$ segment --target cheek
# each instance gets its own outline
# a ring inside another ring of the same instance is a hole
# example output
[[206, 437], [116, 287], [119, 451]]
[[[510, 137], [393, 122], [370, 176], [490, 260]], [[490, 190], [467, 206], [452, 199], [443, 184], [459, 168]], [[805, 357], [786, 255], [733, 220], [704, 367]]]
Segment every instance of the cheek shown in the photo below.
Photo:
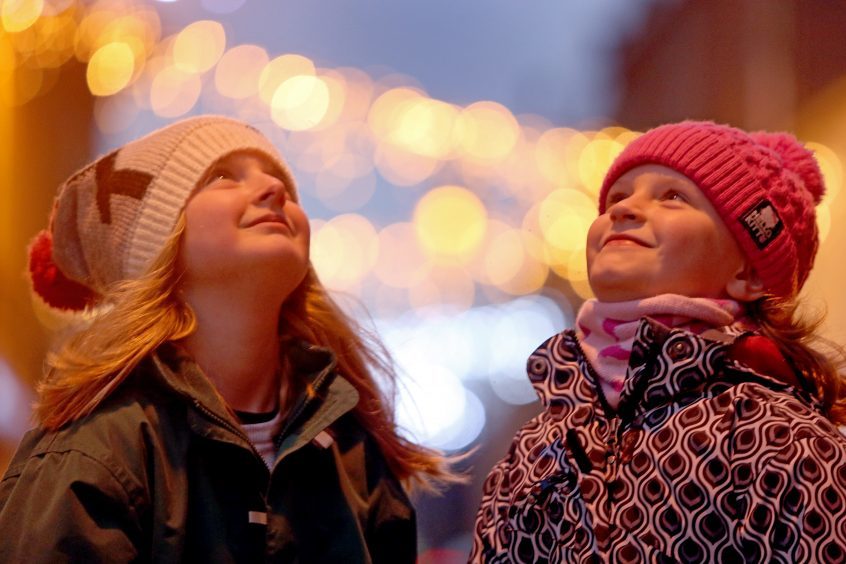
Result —
[[706, 279], [710, 278], [719, 279], [724, 278], [724, 271], [733, 271], [737, 261], [737, 252], [733, 240], [727, 233], [722, 233], [709, 222], [691, 221], [675, 224], [673, 231], [677, 235], [667, 238], [667, 244], [672, 250], [671, 254], [674, 264], [678, 266], [680, 273], [683, 270], [690, 274]]
[[294, 224], [300, 240], [304, 240], [307, 247], [310, 245], [310, 223], [306, 214], [298, 205], [293, 205], [286, 207], [285, 212]]
[[232, 225], [232, 220], [224, 208], [202, 200], [190, 202], [185, 211], [186, 221], [185, 233], [183, 239], [183, 250], [187, 257], [196, 257], [200, 258], [208, 255], [218, 249], [225, 247], [228, 240], [232, 238], [234, 230], [228, 227]]
[[610, 222], [608, 219], [607, 215], [601, 215], [596, 218], [591, 225], [588, 231], [586, 241], [586, 254], [588, 269], [590, 266], [595, 256], [599, 250], [602, 237], [609, 227]]

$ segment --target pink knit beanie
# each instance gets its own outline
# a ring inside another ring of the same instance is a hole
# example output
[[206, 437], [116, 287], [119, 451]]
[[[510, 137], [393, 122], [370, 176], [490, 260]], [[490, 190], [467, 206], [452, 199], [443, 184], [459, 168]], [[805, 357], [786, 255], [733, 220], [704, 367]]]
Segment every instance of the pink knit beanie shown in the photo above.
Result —
[[606, 192], [617, 179], [632, 168], [646, 164], [659, 164], [680, 172], [694, 182], [712, 203], [770, 293], [782, 297], [794, 296], [801, 289], [811, 270], [818, 247], [815, 207], [820, 201], [825, 190], [821, 172], [813, 154], [788, 133], [747, 132], [731, 127], [710, 122], [685, 121], [653, 128], [629, 144], [616, 159], [607, 173], [599, 194], [600, 213], [605, 213]]
[[54, 203], [48, 227], [36, 236], [29, 248], [29, 272], [37, 311], [53, 317], [86, 312], [101, 305], [101, 298], [113, 283], [141, 276], [163, 250], [189, 197], [210, 166], [232, 152], [243, 150], [257, 151], [269, 157], [289, 187], [296, 190], [292, 176], [272, 143], [256, 129], [247, 124], [220, 116], [199, 116], [173, 123], [101, 157], [73, 175], [60, 187]]

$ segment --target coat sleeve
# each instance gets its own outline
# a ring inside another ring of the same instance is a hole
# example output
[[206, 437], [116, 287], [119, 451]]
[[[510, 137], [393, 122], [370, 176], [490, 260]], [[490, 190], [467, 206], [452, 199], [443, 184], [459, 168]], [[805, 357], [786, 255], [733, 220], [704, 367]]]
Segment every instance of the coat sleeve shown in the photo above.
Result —
[[140, 521], [131, 496], [116, 475], [101, 462], [78, 451], [41, 453], [9, 468], [0, 485], [0, 562], [129, 562], [143, 557], [138, 548], [142, 545]]
[[390, 470], [381, 453], [373, 440], [368, 438], [365, 448], [367, 452], [366, 470], [369, 494], [367, 529], [365, 533], [367, 545], [374, 564], [386, 563], [415, 563], [417, 556], [417, 544], [416, 513], [403, 487]]
[[737, 499], [738, 508], [743, 516], [739, 532], [738, 546], [746, 560], [828, 562], [843, 561], [846, 557], [846, 442], [840, 437], [819, 433], [815, 436], [807, 437], [792, 442], [762, 464], [747, 488], [741, 487]]
[[502, 529], [506, 524], [505, 517], [508, 511], [509, 503], [505, 483], [514, 458], [515, 450], [519, 441], [519, 435], [514, 440], [508, 453], [489, 473], [482, 487], [482, 500], [476, 513], [476, 522], [473, 528], [473, 548], [470, 554], [469, 562], [491, 562], [497, 554], [502, 554], [506, 549], [501, 542], [502, 536]]

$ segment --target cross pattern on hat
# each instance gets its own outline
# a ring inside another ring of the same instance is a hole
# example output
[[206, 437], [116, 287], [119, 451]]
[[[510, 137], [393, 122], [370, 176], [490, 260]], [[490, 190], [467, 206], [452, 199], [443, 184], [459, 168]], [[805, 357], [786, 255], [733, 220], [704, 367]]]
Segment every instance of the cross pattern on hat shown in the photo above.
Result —
[[111, 217], [110, 200], [112, 195], [119, 194], [142, 200], [153, 178], [153, 175], [133, 169], [125, 169], [115, 170], [115, 163], [119, 150], [102, 158], [96, 165], [96, 174], [95, 178], [97, 187], [96, 198], [102, 224], [111, 224]]

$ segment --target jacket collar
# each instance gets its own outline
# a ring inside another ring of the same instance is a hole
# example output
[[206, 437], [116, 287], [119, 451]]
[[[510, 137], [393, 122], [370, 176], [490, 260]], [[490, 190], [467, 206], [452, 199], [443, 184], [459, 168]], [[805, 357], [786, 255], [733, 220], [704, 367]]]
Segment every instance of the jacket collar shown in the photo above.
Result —
[[[328, 349], [297, 341], [283, 344], [280, 354], [285, 354], [293, 371], [306, 382], [306, 389], [297, 400], [287, 418], [280, 442], [286, 449], [285, 453], [295, 450], [309, 441], [356, 405], [359, 397], [357, 390], [346, 380], [335, 372], [336, 362], [334, 354]], [[158, 380], [165, 386], [187, 401], [191, 406], [188, 416], [192, 430], [202, 436], [243, 446], [249, 442], [234, 413], [214, 386], [189, 354], [176, 343], [165, 343], [153, 354], [152, 359]]]
[[[727, 388], [740, 382], [755, 381], [772, 389], [785, 390], [792, 388], [786, 381], [759, 373], [733, 358], [731, 354], [732, 347], [738, 340], [754, 334], [747, 330], [732, 328], [707, 331], [700, 335], [682, 329], [672, 328], [645, 316], [640, 321], [633, 345], [625, 383], [616, 412], [624, 419], [634, 419], [657, 407], [676, 401], [692, 400], [701, 396], [704, 387]], [[604, 400], [598, 381], [583, 353], [574, 332], [569, 335], [579, 354], [585, 376], [597, 391], [603, 408], [609, 415], [612, 411]], [[816, 404], [815, 400], [801, 390], [795, 390], [809, 403]], [[720, 374], [720, 379], [714, 378], [714, 374]]]
[[[635, 338], [629, 363], [625, 385], [621, 394], [618, 411], [623, 418], [671, 401], [676, 398], [697, 392], [712, 378], [714, 373], [722, 370], [726, 363], [726, 352], [737, 336], [731, 333], [713, 332], [710, 338], [681, 329], [674, 329], [650, 318], [643, 318], [640, 323]], [[713, 339], [718, 334], [721, 338]]]

